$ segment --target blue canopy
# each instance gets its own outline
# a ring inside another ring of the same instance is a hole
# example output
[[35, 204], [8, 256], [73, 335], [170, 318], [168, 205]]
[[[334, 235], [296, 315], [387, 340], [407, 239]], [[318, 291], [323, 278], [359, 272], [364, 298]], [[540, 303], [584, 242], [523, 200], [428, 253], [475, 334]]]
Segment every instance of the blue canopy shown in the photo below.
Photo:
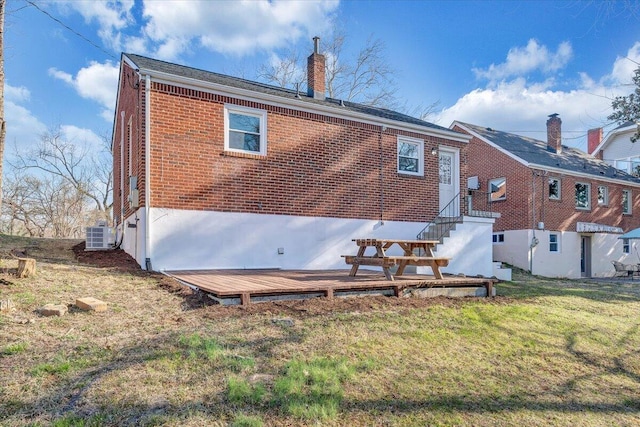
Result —
[[619, 235], [619, 239], [640, 239], [640, 228], [636, 228], [620, 236]]

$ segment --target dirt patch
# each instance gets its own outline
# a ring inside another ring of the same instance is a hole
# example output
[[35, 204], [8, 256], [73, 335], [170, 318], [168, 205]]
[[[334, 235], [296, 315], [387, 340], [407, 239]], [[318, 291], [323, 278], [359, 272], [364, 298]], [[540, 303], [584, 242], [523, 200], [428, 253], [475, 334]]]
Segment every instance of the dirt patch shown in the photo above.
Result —
[[[379, 296], [367, 296], [329, 299], [323, 298], [317, 298], [302, 300], [271, 301], [251, 304], [247, 306], [222, 306], [216, 303], [202, 292], [184, 285], [172, 278], [159, 273], [143, 271], [130, 255], [120, 249], [107, 251], [85, 251], [85, 243], [81, 242], [72, 248], [77, 259], [80, 263], [87, 264], [101, 268], [106, 268], [155, 279], [159, 287], [171, 293], [177, 293], [185, 297], [185, 304], [191, 309], [204, 309], [203, 317], [214, 319], [252, 314], [271, 314], [280, 316], [284, 315], [297, 317], [318, 316], [329, 314], [380, 311], [400, 311], [423, 308], [436, 305], [443, 306], [458, 306], [472, 298], [448, 298], [444, 297], [430, 298], [402, 298]], [[497, 297], [489, 300], [493, 303], [505, 303], [504, 298]]]

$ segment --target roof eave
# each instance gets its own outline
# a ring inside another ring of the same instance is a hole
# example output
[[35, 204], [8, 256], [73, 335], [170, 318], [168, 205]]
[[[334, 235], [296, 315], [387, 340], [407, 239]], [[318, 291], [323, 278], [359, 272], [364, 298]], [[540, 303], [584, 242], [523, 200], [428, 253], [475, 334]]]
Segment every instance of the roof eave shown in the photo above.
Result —
[[[339, 111], [339, 107], [331, 107], [323, 105], [313, 104], [300, 100], [287, 98], [280, 96], [267, 94], [255, 91], [184, 77], [169, 73], [165, 73], [150, 69], [140, 68], [138, 72], [144, 75], [148, 75], [155, 80], [203, 89], [248, 100], [259, 100], [272, 105], [286, 105], [305, 112], [316, 113], [320, 112], [326, 115], [343, 118], [347, 118], [365, 123], [390, 127], [427, 134], [437, 137], [444, 138], [458, 142], [468, 143], [472, 137], [461, 133], [433, 128], [371, 115], [347, 110]], [[131, 63], [136, 67], [135, 63]]]
[[544, 170], [561, 174], [591, 179], [591, 180], [595, 180], [619, 184], [627, 186], [631, 186], [640, 188], [640, 182], [636, 183], [631, 181], [623, 180], [605, 176], [601, 176], [588, 173], [583, 173], [566, 169], [552, 167], [550, 166], [532, 163], [528, 165], [531, 168]]

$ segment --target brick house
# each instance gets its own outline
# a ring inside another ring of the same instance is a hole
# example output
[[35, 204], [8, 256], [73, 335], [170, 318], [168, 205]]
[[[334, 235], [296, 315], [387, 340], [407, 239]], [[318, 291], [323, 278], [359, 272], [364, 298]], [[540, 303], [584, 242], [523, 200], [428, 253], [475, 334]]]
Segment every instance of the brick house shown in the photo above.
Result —
[[[412, 239], [437, 215], [443, 205], [460, 196], [460, 182], [466, 182], [468, 135], [392, 111], [325, 97], [324, 57], [316, 49], [308, 60], [308, 91], [290, 90], [130, 54], [122, 54], [112, 145], [114, 160], [114, 221], [120, 246], [134, 257], [143, 268], [157, 270], [236, 268], [343, 269], [347, 267], [340, 255], [355, 253], [354, 237]], [[494, 220], [466, 217], [447, 243], [438, 247], [438, 255], [454, 257], [445, 272], [492, 275], [490, 236]]]
[[476, 176], [480, 186], [488, 189], [492, 210], [500, 213], [500, 217], [496, 219], [493, 236], [494, 260], [501, 261], [543, 276], [569, 278], [611, 276], [614, 272], [611, 261], [615, 260], [633, 264], [638, 263], [637, 254], [632, 254], [619, 238], [621, 232], [640, 227], [640, 179], [622, 171], [601, 160], [579, 150], [561, 144], [561, 119], [554, 113], [547, 122], [547, 142], [466, 123], [454, 122], [450, 128], [473, 136], [468, 148], [468, 158], [473, 160], [468, 167], [468, 176]]

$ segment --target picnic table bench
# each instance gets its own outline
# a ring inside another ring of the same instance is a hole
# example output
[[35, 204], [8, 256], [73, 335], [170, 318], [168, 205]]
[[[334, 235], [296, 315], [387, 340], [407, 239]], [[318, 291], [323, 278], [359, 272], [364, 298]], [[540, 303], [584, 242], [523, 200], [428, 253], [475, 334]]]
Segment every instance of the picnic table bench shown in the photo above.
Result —
[[[398, 266], [395, 276], [402, 276], [407, 265], [418, 266], [430, 266], [436, 279], [444, 279], [439, 267], [447, 266], [451, 258], [439, 257], [434, 256], [433, 251], [438, 241], [434, 240], [414, 240], [380, 239], [375, 239], [352, 239], [358, 247], [358, 251], [357, 255], [342, 255], [345, 259], [346, 264], [352, 265], [349, 275], [353, 277], [357, 274], [358, 269], [360, 265], [375, 266], [381, 267], [387, 280], [395, 280], [389, 269], [392, 267]], [[394, 245], [398, 245], [403, 251], [403, 255], [387, 255], [386, 251]], [[365, 251], [370, 247], [375, 249], [375, 253], [371, 255], [365, 255]], [[424, 254], [415, 254], [416, 251], [422, 252]]]

